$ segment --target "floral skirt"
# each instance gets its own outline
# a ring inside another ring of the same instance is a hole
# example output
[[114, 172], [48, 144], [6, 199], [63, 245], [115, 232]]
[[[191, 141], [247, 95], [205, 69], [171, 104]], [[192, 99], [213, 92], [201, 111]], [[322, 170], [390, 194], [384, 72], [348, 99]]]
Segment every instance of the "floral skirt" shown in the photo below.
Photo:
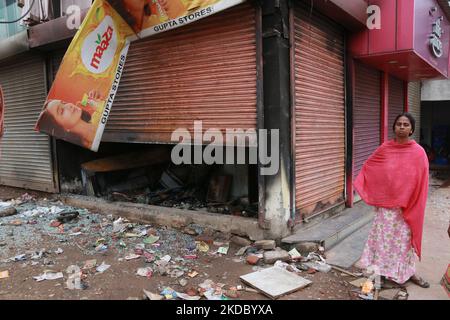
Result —
[[415, 254], [411, 244], [411, 231], [404, 219], [400, 208], [389, 209], [387, 208], [376, 208], [376, 213], [366, 245], [359, 263], [362, 268], [376, 268], [378, 274], [398, 283], [402, 284], [415, 274]]

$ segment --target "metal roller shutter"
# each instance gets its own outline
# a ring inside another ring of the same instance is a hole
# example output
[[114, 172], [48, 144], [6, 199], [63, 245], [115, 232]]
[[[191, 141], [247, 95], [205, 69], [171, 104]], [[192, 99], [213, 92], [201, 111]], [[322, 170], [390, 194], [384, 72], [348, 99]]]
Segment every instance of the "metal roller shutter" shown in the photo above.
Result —
[[109, 119], [106, 126], [103, 141], [118, 142], [170, 142], [171, 133], [178, 128], [186, 128], [193, 131], [194, 120], [203, 120], [203, 131], [209, 128], [223, 129], [228, 128], [256, 129], [256, 11], [251, 5], [246, 3], [186, 26], [132, 43], [128, 55], [125, 68]]
[[311, 215], [326, 209], [342, 200], [344, 191], [345, 161], [345, 135], [344, 60], [344, 32], [338, 25], [314, 11], [310, 12], [299, 6], [295, 8], [294, 20], [295, 46], [295, 157], [296, 212], [303, 217]]
[[388, 105], [389, 103], [388, 114], [388, 139], [392, 139], [396, 136], [392, 130], [395, 118], [400, 114], [404, 112], [404, 92], [403, 81], [394, 77], [390, 76], [389, 79], [389, 100]]
[[53, 169], [50, 138], [46, 135], [34, 131], [34, 127], [47, 95], [45, 68], [45, 61], [40, 57], [27, 54], [11, 62], [0, 65], [0, 83], [3, 87], [5, 102], [4, 136], [1, 143], [0, 166], [0, 184], [57, 193], [58, 187], [55, 181]]
[[364, 163], [380, 144], [381, 97], [381, 75], [378, 70], [365, 66], [360, 63], [355, 63], [355, 89], [353, 117], [354, 141], [353, 174], [354, 179], [358, 175]]
[[412, 137], [416, 142], [420, 143], [420, 135], [421, 101], [421, 82], [410, 82], [408, 85], [408, 100], [409, 112], [412, 114], [416, 121], [415, 127], [415, 131]]

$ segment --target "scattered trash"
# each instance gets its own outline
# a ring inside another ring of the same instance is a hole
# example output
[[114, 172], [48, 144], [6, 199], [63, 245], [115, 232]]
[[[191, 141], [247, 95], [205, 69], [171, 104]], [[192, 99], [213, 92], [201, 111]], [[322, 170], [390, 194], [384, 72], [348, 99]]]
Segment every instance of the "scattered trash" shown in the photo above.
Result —
[[135, 246], [134, 253], [141, 256], [144, 254], [145, 247], [145, 244], [138, 244]]
[[95, 246], [98, 246], [105, 243], [106, 241], [106, 239], [102, 238], [100, 238], [96, 240], [96, 242]]
[[144, 268], [139, 268], [136, 273], [138, 275], [144, 277], [151, 278], [153, 274], [153, 269], [150, 267], [146, 267]]
[[176, 297], [177, 297], [184, 300], [189, 300], [196, 301], [194, 300], [199, 300], [202, 298], [199, 296], [192, 296], [188, 294], [178, 292], [174, 292], [176, 293]]
[[0, 218], [2, 217], [6, 217], [11, 216], [17, 214], [17, 209], [12, 206], [8, 206], [10, 207], [2, 207], [0, 210]]
[[19, 255], [18, 255], [14, 257], [8, 259], [8, 260], [13, 262], [22, 261], [26, 260], [26, 254], [21, 254]]
[[162, 300], [164, 297], [158, 294], [153, 293], [144, 289], [143, 291], [146, 298], [150, 300]]
[[374, 286], [373, 282], [369, 279], [367, 281], [366, 280], [362, 286], [362, 291], [361, 289], [362, 294], [367, 295], [373, 291], [374, 287]]
[[113, 233], [120, 233], [124, 232], [127, 228], [127, 226], [123, 223], [123, 219], [121, 218], [120, 218], [113, 222]]
[[55, 254], [59, 254], [58, 255], [63, 253], [64, 252], [63, 249], [59, 248], [56, 250], [55, 249]]
[[108, 248], [108, 246], [103, 244], [98, 245], [95, 249], [95, 251], [99, 252], [103, 252], [107, 250]]
[[137, 238], [141, 236], [140, 234], [132, 233], [125, 233], [124, 236], [126, 238]]
[[407, 300], [409, 295], [408, 293], [404, 291], [400, 291], [397, 295], [397, 300]]
[[323, 262], [319, 261], [315, 261], [313, 262], [309, 262], [305, 263], [305, 265], [320, 272], [328, 273], [332, 268], [331, 267], [331, 266]]
[[12, 220], [14, 221], [10, 221], [9, 224], [9, 225], [16, 226], [21, 226], [23, 224], [22, 220]]
[[192, 278], [196, 277], [199, 273], [195, 271], [191, 271], [193, 272], [188, 273], [188, 275], [191, 279]]
[[46, 251], [47, 250], [43, 249], [38, 252], [34, 252], [32, 256], [31, 257], [32, 260], [37, 260], [41, 259], [44, 255]]
[[60, 214], [57, 218], [57, 222], [58, 221], [62, 223], [67, 223], [79, 217], [79, 212], [77, 211], [71, 211], [69, 212], [64, 212]]
[[187, 285], [188, 281], [185, 279], [180, 279], [179, 282], [180, 285], [184, 287], [185, 286]]
[[219, 247], [217, 251], [218, 255], [219, 254], [227, 255], [229, 248], [230, 247]]
[[52, 227], [56, 228], [60, 226], [61, 224], [61, 222], [54, 220], [56, 221], [53, 221], [50, 223], [50, 227]]
[[55, 280], [63, 278], [63, 274], [62, 272], [58, 272], [56, 273], [52, 271], [44, 271], [44, 273], [38, 276], [33, 277], [33, 279], [34, 279], [38, 282], [46, 280]]
[[235, 299], [239, 298], [239, 294], [237, 290], [238, 289], [228, 289], [230, 290], [225, 290], [223, 294], [227, 297], [230, 298]]
[[130, 254], [130, 255], [125, 256], [125, 260], [129, 261], [130, 260], [137, 259], [141, 257], [141, 255], [134, 254]]
[[168, 273], [168, 275], [169, 275], [173, 278], [178, 278], [184, 275], [184, 271], [175, 269], [176, 270], [172, 270], [166, 273]]
[[149, 236], [142, 241], [146, 244], [152, 244], [157, 242], [158, 241], [160, 237], [152, 235]]
[[93, 268], [96, 267], [97, 263], [97, 260], [95, 259], [91, 259], [93, 260], [89, 260], [85, 261], [85, 263], [83, 267], [83, 269], [88, 270]]
[[1, 271], [0, 274], [0, 279], [10, 278], [9, 277], [9, 271], [7, 270], [5, 271]]
[[166, 263], [170, 262], [171, 258], [171, 256], [167, 255], [164, 256], [159, 260], [163, 261], [168, 262]]
[[295, 259], [300, 259], [302, 257], [300, 253], [298, 252], [296, 248], [292, 249], [292, 250], [288, 252], [292, 259], [297, 260]]
[[196, 246], [197, 250], [201, 252], [206, 253], [209, 251], [209, 245], [202, 241], [197, 241], [196, 244], [197, 244]]
[[184, 258], [187, 259], [197, 259], [198, 258], [197, 255], [194, 255], [190, 254], [192, 255], [185, 255]]
[[102, 264], [96, 268], [96, 271], [100, 273], [102, 273], [111, 267], [112, 266], [104, 263], [106, 262], [102, 262]]
[[143, 253], [145, 260], [146, 263], [150, 263], [154, 262], [156, 258], [155, 257], [154, 255], [146, 251], [143, 252]]
[[293, 265], [291, 265], [285, 262], [279, 260], [275, 262], [274, 266], [286, 270], [290, 272], [294, 272], [299, 273], [302, 271], [298, 269], [298, 268]]
[[241, 248], [235, 253], [236, 256], [240, 256], [244, 255], [249, 248], [252, 248], [249, 246], [245, 246]]
[[353, 273], [339, 267], [332, 265], [331, 266], [332, 268], [345, 274], [355, 277], [360, 277], [364, 274], [360, 273]]
[[363, 285], [368, 279], [366, 278], [360, 278], [351, 282], [348, 282], [352, 285], [356, 287], [361, 288]]
[[165, 287], [161, 292], [160, 294], [164, 296], [167, 300], [169, 300], [177, 298], [177, 294], [176, 291], [169, 287]]
[[366, 300], [374, 300], [374, 298], [373, 293], [370, 293], [366, 295], [362, 294], [359, 294], [358, 296], [363, 299]]

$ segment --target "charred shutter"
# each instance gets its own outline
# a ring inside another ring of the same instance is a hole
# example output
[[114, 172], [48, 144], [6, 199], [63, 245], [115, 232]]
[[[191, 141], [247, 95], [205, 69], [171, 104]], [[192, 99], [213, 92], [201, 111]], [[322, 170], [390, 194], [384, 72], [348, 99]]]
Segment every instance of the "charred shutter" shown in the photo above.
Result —
[[250, 4], [246, 3], [189, 25], [132, 43], [127, 58], [124, 71], [102, 141], [119, 142], [170, 142], [172, 132], [178, 128], [186, 128], [192, 132], [195, 120], [203, 120], [203, 130], [210, 128], [224, 129], [229, 128], [256, 129], [256, 11]]
[[50, 140], [49, 136], [34, 131], [35, 124], [42, 109], [47, 94], [45, 68], [45, 62], [41, 57], [30, 54], [24, 54], [11, 61], [0, 65], [0, 84], [2, 85], [5, 99], [4, 135], [1, 142], [0, 167], [0, 184], [43, 191], [54, 192], [58, 190], [54, 175]]
[[344, 32], [340, 26], [313, 10], [306, 9], [299, 5], [295, 7], [294, 15], [295, 51], [294, 67], [295, 79], [295, 156], [296, 213], [304, 217], [328, 208], [343, 199], [344, 187], [345, 144], [344, 81]]
[[389, 79], [389, 94], [388, 125], [388, 138], [392, 140], [395, 136], [393, 131], [393, 127], [395, 119], [398, 115], [404, 112], [404, 92], [403, 81], [394, 77], [390, 76]]
[[416, 121], [415, 126], [415, 131], [411, 138], [415, 139], [419, 144], [420, 140], [420, 135], [421, 101], [421, 82], [410, 82], [408, 85], [408, 100], [409, 112], [412, 114]]
[[354, 179], [358, 175], [364, 163], [380, 144], [381, 96], [381, 75], [378, 70], [368, 67], [360, 63], [355, 63], [355, 90], [353, 116], [354, 141], [353, 174]]

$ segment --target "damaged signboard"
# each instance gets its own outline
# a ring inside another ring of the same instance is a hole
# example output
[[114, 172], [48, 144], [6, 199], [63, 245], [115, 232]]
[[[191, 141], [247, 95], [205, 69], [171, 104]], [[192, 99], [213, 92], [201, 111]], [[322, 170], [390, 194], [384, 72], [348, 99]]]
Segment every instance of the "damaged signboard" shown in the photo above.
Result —
[[228, 8], [244, 2], [246, 0], [107, 0], [117, 11], [141, 38], [145, 37], [186, 25], [190, 23], [214, 14]]
[[108, 119], [124, 68], [129, 45], [134, 40], [182, 26], [241, 3], [246, 0], [95, 0], [81, 26], [71, 43], [63, 59], [35, 127], [36, 130], [94, 151], [97, 151]]
[[108, 3], [102, 0], [96, 0], [90, 9], [79, 30], [72, 41], [63, 59], [36, 125], [36, 129], [63, 140], [97, 151], [101, 138], [118, 86], [124, 66], [129, 44], [129, 37], [135, 33]]

